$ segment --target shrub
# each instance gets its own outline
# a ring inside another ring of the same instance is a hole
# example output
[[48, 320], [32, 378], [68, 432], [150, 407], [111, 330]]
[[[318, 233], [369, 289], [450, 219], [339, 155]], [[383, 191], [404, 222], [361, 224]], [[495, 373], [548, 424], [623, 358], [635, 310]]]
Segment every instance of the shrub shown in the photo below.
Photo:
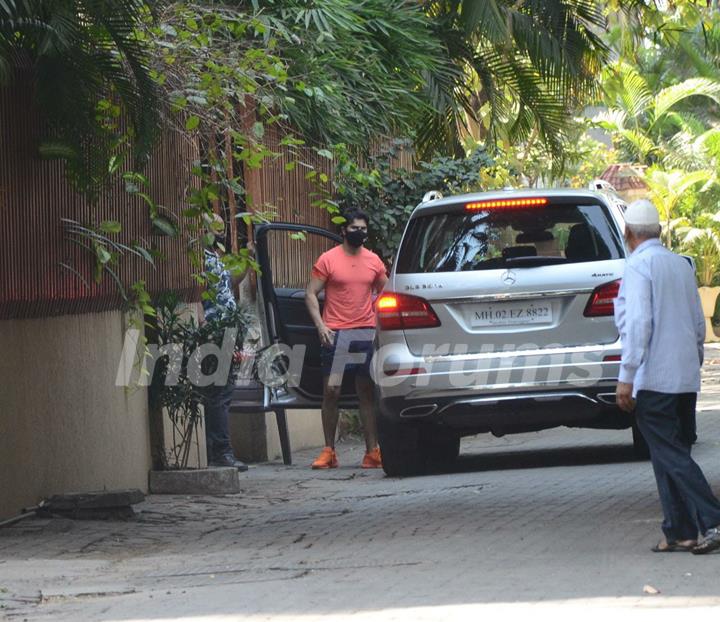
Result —
[[438, 190], [444, 194], [451, 194], [476, 191], [484, 189], [481, 173], [493, 167], [493, 160], [484, 149], [479, 148], [466, 158], [435, 157], [432, 161], [418, 163], [414, 171], [394, 166], [394, 162], [402, 149], [408, 146], [408, 141], [396, 141], [379, 155], [368, 158], [367, 166], [360, 165], [343, 146], [336, 147], [335, 193], [341, 208], [360, 207], [370, 216], [370, 235], [368, 247], [378, 253], [386, 262], [390, 263], [398, 248], [408, 217], [428, 190]]
[[[246, 340], [250, 321], [249, 311], [241, 307], [221, 317], [198, 324], [187, 308], [174, 293], [169, 293], [162, 296], [156, 307], [156, 316], [149, 342], [159, 346], [172, 346], [177, 349], [177, 355], [161, 356], [155, 365], [150, 387], [150, 402], [154, 411], [165, 409], [172, 424], [172, 446], [155, 449], [164, 469], [187, 469], [191, 447], [197, 439], [198, 429], [202, 422], [201, 406], [208, 388], [198, 386], [198, 370], [204, 375], [211, 375], [217, 370], [219, 362], [216, 356], [211, 354], [199, 361], [200, 347], [211, 344], [221, 347], [227, 329], [236, 329], [234, 352], [241, 351]], [[233, 356], [230, 373], [233, 378], [240, 371], [241, 361]]]

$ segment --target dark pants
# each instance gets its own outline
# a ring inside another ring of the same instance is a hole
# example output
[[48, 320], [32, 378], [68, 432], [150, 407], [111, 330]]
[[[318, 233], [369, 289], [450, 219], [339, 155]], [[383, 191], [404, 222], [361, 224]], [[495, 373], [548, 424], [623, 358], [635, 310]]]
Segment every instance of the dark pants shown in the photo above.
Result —
[[205, 416], [205, 432], [208, 463], [227, 453], [233, 453], [228, 426], [228, 417], [230, 404], [233, 396], [234, 384], [229, 384], [225, 386], [213, 386], [207, 387], [203, 401]]
[[696, 393], [670, 394], [644, 390], [638, 392], [635, 415], [637, 424], [650, 449], [651, 458], [664, 515], [663, 530], [668, 542], [697, 539], [698, 533], [703, 534], [709, 529], [720, 525], [720, 505], [700, 468], [691, 457], [691, 448], [695, 433], [695, 417]]

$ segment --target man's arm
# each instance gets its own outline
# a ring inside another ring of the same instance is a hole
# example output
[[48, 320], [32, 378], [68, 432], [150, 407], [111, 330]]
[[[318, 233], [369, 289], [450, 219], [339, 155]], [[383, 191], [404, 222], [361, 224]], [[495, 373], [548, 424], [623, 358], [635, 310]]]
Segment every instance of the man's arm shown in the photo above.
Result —
[[650, 280], [641, 274], [631, 266], [627, 264], [623, 278], [624, 300], [622, 304], [622, 311], [619, 324], [621, 332], [622, 346], [622, 356], [617, 394], [618, 404], [623, 410], [632, 410], [632, 389], [638, 368], [645, 358], [651, 337], [652, 325], [652, 292]]
[[693, 303], [693, 311], [695, 318], [695, 324], [698, 352], [700, 365], [702, 366], [704, 359], [704, 345], [706, 337], [706, 323], [699, 294], [697, 288], [693, 287], [695, 294], [695, 299]]
[[375, 281], [374, 286], [374, 290], [376, 294], [382, 292], [388, 280], [387, 273], [383, 272], [378, 275]]
[[325, 281], [312, 275], [306, 288], [305, 299], [306, 306], [311, 317], [319, 333], [321, 343], [330, 346], [333, 344], [334, 336], [334, 332], [325, 325], [320, 310], [320, 305], [318, 295], [325, 287]]
[[385, 265], [380, 257], [374, 254], [373, 258], [375, 263], [374, 268], [376, 275], [372, 287], [375, 294], [382, 292], [388, 280], [387, 273]]

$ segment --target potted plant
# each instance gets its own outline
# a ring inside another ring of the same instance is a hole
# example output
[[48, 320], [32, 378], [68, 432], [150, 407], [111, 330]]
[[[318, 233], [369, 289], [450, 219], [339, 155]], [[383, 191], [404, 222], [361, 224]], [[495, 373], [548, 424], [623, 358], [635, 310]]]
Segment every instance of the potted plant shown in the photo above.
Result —
[[711, 318], [711, 323], [712, 329], [714, 336], [720, 338], [720, 295], [718, 295], [716, 299], [713, 314]]
[[[217, 490], [210, 477], [197, 473], [203, 463], [199, 433], [203, 420], [202, 406], [204, 395], [203, 379], [213, 376], [222, 364], [217, 355], [208, 352], [207, 346], [229, 357], [230, 374], [234, 377], [239, 371], [242, 359], [234, 354], [241, 351], [250, 323], [248, 311], [241, 308], [220, 318], [199, 324], [188, 306], [173, 294], [165, 294], [156, 307], [156, 316], [151, 337], [154, 352], [158, 352], [149, 389], [151, 416], [170, 422], [170, 431], [164, 430], [154, 449], [156, 469], [151, 472], [151, 492], [232, 492], [232, 490]], [[230, 480], [237, 481], [237, 470], [229, 469]], [[223, 352], [223, 345], [226, 350], [229, 342], [232, 352]]]

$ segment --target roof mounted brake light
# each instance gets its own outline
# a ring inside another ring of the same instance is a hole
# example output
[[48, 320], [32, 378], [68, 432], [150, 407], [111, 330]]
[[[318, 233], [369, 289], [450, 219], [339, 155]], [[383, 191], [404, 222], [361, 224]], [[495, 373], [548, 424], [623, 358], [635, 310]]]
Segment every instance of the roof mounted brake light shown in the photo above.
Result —
[[525, 198], [489, 200], [469, 203], [465, 204], [465, 209], [472, 211], [477, 210], [500, 209], [507, 209], [533, 207], [541, 207], [548, 204], [548, 198], [544, 197], [529, 197]]

